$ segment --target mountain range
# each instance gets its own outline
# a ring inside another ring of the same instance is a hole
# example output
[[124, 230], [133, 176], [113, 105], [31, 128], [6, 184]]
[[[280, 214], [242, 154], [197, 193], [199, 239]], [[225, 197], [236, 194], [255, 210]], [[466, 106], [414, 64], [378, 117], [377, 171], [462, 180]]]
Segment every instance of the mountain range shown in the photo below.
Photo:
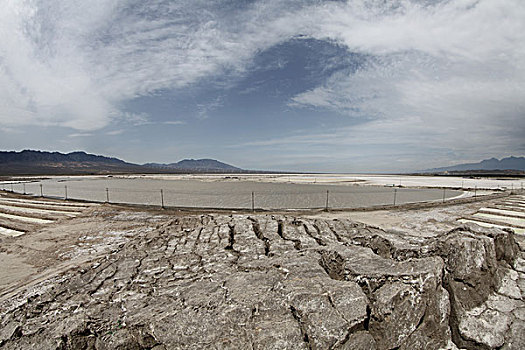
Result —
[[24, 150], [20, 152], [12, 151], [0, 151], [0, 175], [28, 175], [99, 174], [140, 173], [218, 173], [244, 172], [244, 170], [212, 159], [186, 159], [176, 163], [164, 164], [149, 163], [141, 165], [126, 162], [116, 158], [90, 154], [81, 151], [68, 153]]
[[517, 157], [511, 156], [500, 160], [493, 158], [487, 159], [482, 161], [478, 163], [468, 163], [453, 165], [454, 166], [443, 167], [425, 170], [424, 172], [438, 173], [443, 172], [451, 172], [474, 171], [483, 171], [504, 170], [508, 170], [525, 171], [525, 157]]
[[[0, 151], [0, 175], [55, 175], [108, 174], [151, 173], [251, 173], [255, 171], [246, 170], [212, 159], [185, 159], [175, 163], [161, 164], [156, 163], [134, 164], [116, 158], [90, 154], [81, 151], [66, 153], [29, 150], [19, 152], [13, 151]], [[511, 156], [500, 160], [493, 158], [484, 160], [478, 163], [469, 163], [425, 170], [421, 173], [458, 173], [472, 172], [481, 173], [495, 171], [509, 172], [510, 171], [523, 173], [525, 169], [525, 157], [517, 157]]]
[[171, 170], [169, 169], [182, 170], [196, 171], [203, 172], [213, 171], [236, 172], [241, 172], [244, 170], [228, 164], [212, 159], [185, 159], [175, 163], [165, 164], [149, 163], [143, 165], [151, 168], [164, 169]]

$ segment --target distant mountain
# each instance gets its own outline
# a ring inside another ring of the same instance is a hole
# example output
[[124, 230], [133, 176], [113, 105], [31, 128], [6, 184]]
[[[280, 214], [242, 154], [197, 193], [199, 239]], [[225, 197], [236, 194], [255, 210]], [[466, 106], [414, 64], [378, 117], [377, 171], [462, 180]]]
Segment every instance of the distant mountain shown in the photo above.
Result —
[[525, 157], [516, 157], [512, 156], [499, 160], [495, 158], [484, 160], [478, 163], [472, 163], [460, 164], [452, 166], [430, 169], [423, 171], [426, 172], [430, 172], [434, 173], [443, 172], [447, 172], [468, 171], [473, 170], [477, 171], [484, 170], [482, 171], [501, 170], [510, 170], [525, 171]]
[[90, 154], [81, 151], [68, 153], [52, 152], [29, 150], [19, 152], [13, 151], [0, 151], [0, 176], [4, 175], [56, 175], [105, 174], [150, 173], [220, 173], [245, 172], [241, 169], [212, 159], [186, 159], [177, 163], [165, 164], [158, 164], [152, 163], [141, 165], [126, 162], [116, 158]]
[[102, 156], [90, 154], [83, 152], [73, 152], [65, 154], [58, 152], [52, 152], [29, 150], [24, 150], [20, 152], [10, 151], [0, 151], [0, 175], [34, 175], [75, 174], [99, 174], [122, 173], [129, 173], [142, 172], [148, 169], [136, 164], [128, 163], [116, 158]]
[[164, 169], [179, 170], [183, 170], [195, 172], [241, 172], [244, 170], [237, 167], [212, 159], [185, 159], [175, 163], [165, 164], [149, 163], [143, 165], [152, 168]]
[[80, 151], [65, 154], [58, 152], [52, 152], [29, 150], [24, 150], [20, 152], [12, 151], [0, 151], [0, 164], [19, 162], [30, 163], [53, 162], [91, 162], [100, 163], [123, 164], [130, 164], [116, 158], [112, 158], [103, 156], [90, 154]]

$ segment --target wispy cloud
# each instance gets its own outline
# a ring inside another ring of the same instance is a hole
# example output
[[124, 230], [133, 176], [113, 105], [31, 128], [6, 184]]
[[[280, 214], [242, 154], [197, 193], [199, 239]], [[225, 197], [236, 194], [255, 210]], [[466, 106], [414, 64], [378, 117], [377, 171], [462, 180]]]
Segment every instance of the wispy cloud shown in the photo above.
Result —
[[163, 122], [163, 124], [170, 125], [185, 125], [186, 123], [185, 121], [177, 120], [169, 120], [171, 121], [167, 121]]
[[69, 138], [88, 137], [90, 137], [94, 135], [91, 133], [85, 132], [81, 132], [83, 133], [73, 133], [68, 135]]
[[348, 135], [348, 139], [367, 141], [381, 135], [386, 143], [399, 139], [421, 147], [425, 152], [430, 147], [457, 149], [477, 155], [486, 154], [495, 155], [523, 151], [525, 128], [525, 67], [521, 64], [525, 59], [525, 21], [525, 3], [517, 1], [441, 1], [432, 4], [414, 1], [396, 1], [394, 10], [372, 5], [373, 2], [354, 2], [340, 6], [340, 11], [327, 10], [322, 14], [326, 19], [315, 34], [320, 38], [332, 38], [350, 50], [369, 54], [371, 58], [363, 68], [354, 73], [338, 72], [328, 79], [325, 84], [295, 96], [289, 104], [293, 106], [330, 110], [341, 114], [361, 118], [362, 125], [351, 129], [366, 135], [366, 140], [360, 135]]
[[153, 123], [149, 114], [145, 113], [144, 113], [123, 112], [119, 114], [118, 119], [121, 123], [125, 124], [129, 124], [133, 126], [139, 126], [153, 124]]
[[[294, 38], [301, 37], [327, 41], [367, 58], [357, 70], [339, 70], [318, 86], [295, 96], [289, 103], [291, 107], [333, 111], [352, 118], [357, 126], [344, 128], [333, 138], [325, 133], [306, 132], [304, 137], [315, 142], [350, 144], [379, 142], [386, 143], [427, 142], [438, 148], [469, 150], [487, 146], [484, 151], [505, 152], [523, 148], [525, 98], [525, 1], [468, 0], [450, 1], [405, 0], [295, 1], [272, 0], [245, 2], [218, 1], [164, 0], [141, 2], [133, 0], [98, 0], [94, 2], [75, 0], [3, 0], [0, 15], [0, 123], [3, 129], [24, 125], [61, 126], [87, 132], [107, 127], [112, 121], [138, 126], [158, 123], [150, 115], [130, 112], [121, 107], [134, 98], [190, 88], [198, 83], [223, 85], [228, 89], [228, 81], [248, 73], [253, 67], [253, 58], [263, 51]], [[197, 114], [202, 118], [223, 105], [222, 97], [211, 103], [196, 105]], [[166, 124], [183, 124], [177, 120]]]
[[120, 134], [124, 133], [124, 130], [122, 129], [118, 129], [120, 130], [114, 130], [106, 132], [107, 135], [112, 136], [120, 135]]

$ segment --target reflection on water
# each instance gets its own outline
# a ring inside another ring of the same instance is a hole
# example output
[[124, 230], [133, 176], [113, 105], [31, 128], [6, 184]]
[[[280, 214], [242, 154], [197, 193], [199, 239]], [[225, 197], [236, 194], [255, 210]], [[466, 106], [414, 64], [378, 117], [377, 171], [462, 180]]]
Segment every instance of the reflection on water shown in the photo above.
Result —
[[[221, 208], [252, 208], [252, 193], [255, 208], [280, 209], [324, 208], [328, 199], [329, 208], [352, 208], [388, 204], [400, 204], [412, 202], [440, 200], [460, 195], [462, 191], [434, 189], [412, 189], [370, 186], [354, 186], [268, 183], [244, 181], [206, 182], [195, 180], [180, 180], [108, 178], [80, 178], [52, 179], [28, 183], [24, 185], [19, 183], [12, 186], [15, 192], [41, 195], [64, 198], [67, 194], [68, 199], [78, 199], [104, 202], [109, 198], [109, 202], [155, 205], [161, 205], [162, 199], [165, 206], [176, 207]], [[12, 185], [2, 184], [0, 188], [10, 190]]]

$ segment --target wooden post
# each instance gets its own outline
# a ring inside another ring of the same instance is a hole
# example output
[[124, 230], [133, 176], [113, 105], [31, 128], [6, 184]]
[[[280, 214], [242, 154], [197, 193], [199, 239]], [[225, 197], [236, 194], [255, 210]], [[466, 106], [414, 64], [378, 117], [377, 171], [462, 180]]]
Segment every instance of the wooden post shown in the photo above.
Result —
[[254, 199], [254, 193], [252, 190], [251, 195], [251, 200], [252, 212], [256, 211], [255, 210]]
[[165, 208], [164, 206], [164, 202], [163, 191], [161, 188], [160, 192], [161, 196], [161, 208], [163, 209]]
[[68, 198], [67, 185], [65, 185], [65, 200], [69, 199]]
[[325, 210], [328, 211], [329, 205], [329, 190], [327, 190], [326, 193], [326, 201]]
[[445, 202], [445, 198], [446, 188], [443, 188], [443, 204]]
[[106, 202], [109, 203], [109, 190], [110, 189], [106, 188]]
[[394, 199], [393, 204], [395, 207], [396, 203], [397, 191], [397, 188], [394, 188]]
[[40, 184], [40, 196], [43, 197], [43, 186], [44, 185]]
[[477, 186], [476, 184], [474, 191], [474, 197], [477, 197]]
[[23, 194], [26, 195], [26, 187], [24, 182], [23, 185]]
[[13, 185], [13, 183], [11, 183], [11, 192], [14, 192]]

